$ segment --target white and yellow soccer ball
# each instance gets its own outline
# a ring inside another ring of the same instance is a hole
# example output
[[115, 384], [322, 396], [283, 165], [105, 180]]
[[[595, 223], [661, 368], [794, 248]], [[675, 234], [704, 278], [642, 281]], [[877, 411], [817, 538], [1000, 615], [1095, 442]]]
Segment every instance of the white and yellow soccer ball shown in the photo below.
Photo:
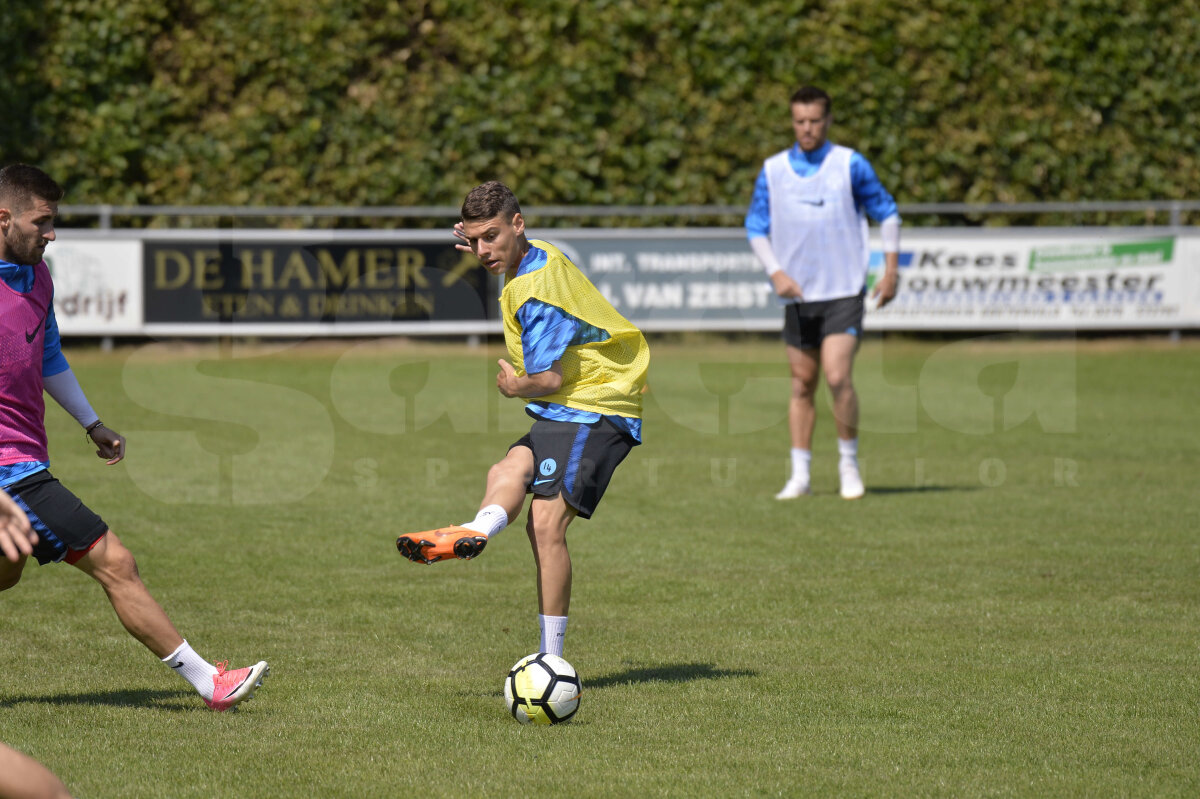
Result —
[[546, 653], [534, 653], [519, 660], [511, 669], [504, 682], [504, 695], [506, 706], [513, 717], [523, 724], [540, 724], [545, 725], [562, 723], [570, 720], [578, 710], [582, 688], [581, 682], [575, 669], [562, 657]]

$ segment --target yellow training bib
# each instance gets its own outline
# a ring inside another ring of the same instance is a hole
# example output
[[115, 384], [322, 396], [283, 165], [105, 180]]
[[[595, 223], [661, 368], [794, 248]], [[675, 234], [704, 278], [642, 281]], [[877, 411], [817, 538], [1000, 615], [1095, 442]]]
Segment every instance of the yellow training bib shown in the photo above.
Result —
[[500, 297], [506, 344], [510, 360], [519, 375], [525, 375], [520, 323], [516, 313], [527, 300], [534, 299], [555, 306], [585, 323], [608, 333], [608, 340], [568, 346], [561, 359], [563, 381], [559, 392], [536, 398], [540, 402], [550, 402], [581, 410], [637, 418], [641, 418], [642, 396], [649, 365], [649, 347], [642, 333], [610, 304], [588, 279], [559, 249], [544, 241], [532, 240], [530, 244], [546, 253], [548, 264], [531, 272], [518, 276], [505, 284]]

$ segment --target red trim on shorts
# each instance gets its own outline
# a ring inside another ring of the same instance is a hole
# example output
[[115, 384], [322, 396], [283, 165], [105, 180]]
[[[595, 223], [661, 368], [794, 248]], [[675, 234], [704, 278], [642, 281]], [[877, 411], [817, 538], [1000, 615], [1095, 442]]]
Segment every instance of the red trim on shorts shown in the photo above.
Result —
[[70, 565], [74, 565], [92, 550], [99, 542], [103, 540], [108, 533], [107, 529], [103, 534], [94, 541], [84, 550], [68, 550], [68, 553], [64, 559], [64, 562]]

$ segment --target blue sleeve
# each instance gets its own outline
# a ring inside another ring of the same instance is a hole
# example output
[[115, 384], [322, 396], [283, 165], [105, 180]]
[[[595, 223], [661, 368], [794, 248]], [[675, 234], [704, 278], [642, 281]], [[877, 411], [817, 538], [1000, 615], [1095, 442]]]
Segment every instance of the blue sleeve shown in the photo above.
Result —
[[61, 339], [54, 312], [52, 307], [48, 312], [45, 327], [45, 332], [42, 373], [44, 378], [65, 372], [70, 366], [61, 350]]
[[769, 236], [770, 230], [770, 216], [769, 189], [765, 165], [760, 171], [756, 181], [749, 209], [745, 219], [745, 225], [748, 239]]
[[527, 300], [516, 313], [522, 328], [521, 340], [526, 374], [535, 374], [549, 370], [554, 362], [561, 359], [568, 345], [575, 339], [581, 325], [579, 320], [556, 306], [536, 300]]
[[882, 185], [869, 162], [859, 152], [854, 152], [851, 157], [850, 165], [852, 192], [856, 206], [864, 209], [871, 218], [878, 222], [898, 213], [897, 206], [893, 198]]

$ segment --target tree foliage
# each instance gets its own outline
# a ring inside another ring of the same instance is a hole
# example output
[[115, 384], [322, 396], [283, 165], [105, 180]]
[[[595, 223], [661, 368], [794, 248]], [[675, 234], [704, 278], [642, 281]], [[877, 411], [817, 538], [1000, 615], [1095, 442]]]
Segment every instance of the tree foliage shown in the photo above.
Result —
[[822, 85], [835, 97], [834, 140], [861, 149], [900, 202], [1192, 198], [1200, 184], [1200, 67], [1200, 0], [926, 0], [920, 4], [851, 0], [649, 0], [44, 0], [7, 0], [0, 40], [5, 66], [0, 92], [0, 158], [38, 162], [66, 184], [71, 203], [303, 205], [456, 205], [469, 187], [492, 177], [511, 183], [527, 204], [743, 204], [764, 157], [791, 144], [786, 99], [800, 82]]

